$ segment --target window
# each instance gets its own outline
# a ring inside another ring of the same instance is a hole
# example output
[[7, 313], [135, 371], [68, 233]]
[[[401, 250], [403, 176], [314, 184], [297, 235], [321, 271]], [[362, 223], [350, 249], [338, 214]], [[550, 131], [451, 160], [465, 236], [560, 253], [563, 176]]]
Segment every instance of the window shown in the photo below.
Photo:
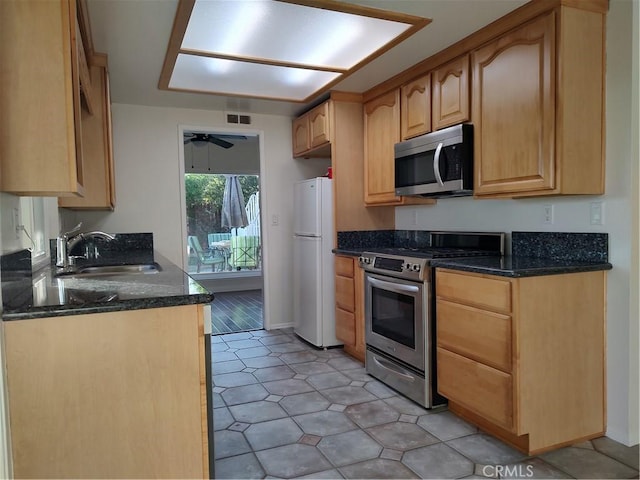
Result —
[[185, 178], [185, 190], [187, 225], [188, 273], [193, 274], [202, 274], [255, 271], [261, 268], [259, 185], [259, 177], [254, 175], [186, 173]]
[[23, 245], [32, 251], [32, 264], [35, 267], [41, 266], [43, 262], [47, 261], [46, 234], [46, 223], [44, 198], [40, 197], [20, 197], [20, 203], [21, 221], [23, 238], [20, 239]]

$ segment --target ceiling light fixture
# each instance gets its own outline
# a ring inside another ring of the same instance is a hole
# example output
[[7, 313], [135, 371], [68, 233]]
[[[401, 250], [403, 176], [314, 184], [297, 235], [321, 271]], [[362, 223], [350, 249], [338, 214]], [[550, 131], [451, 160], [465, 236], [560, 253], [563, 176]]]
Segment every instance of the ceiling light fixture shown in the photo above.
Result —
[[325, 92], [340, 81], [428, 24], [430, 19], [328, 0], [180, 0], [159, 84], [159, 89], [285, 100], [306, 103]]

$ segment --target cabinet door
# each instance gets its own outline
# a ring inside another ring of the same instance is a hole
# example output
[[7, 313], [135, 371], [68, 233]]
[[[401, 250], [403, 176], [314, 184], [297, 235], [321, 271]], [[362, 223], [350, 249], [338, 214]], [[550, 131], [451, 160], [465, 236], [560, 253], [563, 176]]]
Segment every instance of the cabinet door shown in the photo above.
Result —
[[370, 205], [377, 204], [399, 204], [401, 200], [395, 193], [394, 152], [394, 146], [400, 139], [400, 91], [398, 89], [367, 102], [364, 107], [365, 137], [365, 156], [364, 160], [365, 178], [365, 203]]
[[329, 107], [329, 102], [324, 102], [324, 103], [316, 107], [308, 113], [310, 148], [314, 148], [330, 142], [330, 136]]
[[551, 190], [555, 187], [555, 165], [554, 146], [555, 124], [554, 108], [555, 102], [555, 15], [551, 13], [509, 33], [472, 53], [473, 83], [473, 109], [475, 152], [475, 194], [480, 195]]
[[469, 86], [470, 81], [469, 72], [469, 55], [464, 56], [446, 64], [435, 70], [432, 75], [432, 88], [433, 92], [432, 111], [433, 116], [432, 125], [434, 130], [468, 121], [470, 117], [470, 109]]
[[207, 395], [203, 330], [203, 309], [201, 304], [162, 308], [33, 319], [7, 322], [5, 330], [7, 377], [10, 412], [14, 475], [19, 478], [209, 478], [207, 444], [206, 401]]
[[93, 114], [82, 110], [82, 134], [83, 158], [85, 166], [84, 181], [84, 197], [62, 197], [58, 199], [58, 206], [75, 209], [96, 210], [113, 210], [115, 203], [115, 193], [113, 167], [111, 120], [110, 112], [111, 106], [109, 93], [108, 76], [105, 68], [96, 66], [90, 67], [91, 79], [88, 92], [93, 100]]
[[298, 118], [294, 119], [292, 126], [293, 151], [293, 155], [296, 156], [303, 153], [309, 149], [309, 118], [306, 114]]
[[401, 131], [403, 140], [426, 133], [431, 132], [431, 75], [427, 74], [401, 87]]
[[3, 118], [11, 120], [0, 123], [1, 190], [18, 194], [51, 196], [82, 193], [82, 154], [80, 114], [81, 108], [78, 54], [78, 44], [76, 40], [76, 1], [17, 2], [0, 1], [0, 56], [3, 66], [0, 82], [0, 102]]

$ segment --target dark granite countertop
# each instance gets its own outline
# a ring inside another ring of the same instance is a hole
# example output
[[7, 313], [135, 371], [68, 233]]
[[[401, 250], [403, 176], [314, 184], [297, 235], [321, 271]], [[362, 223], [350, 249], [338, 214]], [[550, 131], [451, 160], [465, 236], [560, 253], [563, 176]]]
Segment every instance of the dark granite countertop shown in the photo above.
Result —
[[[93, 313], [98, 313], [208, 303], [213, 301], [214, 296], [181, 269], [164, 257], [155, 252], [153, 256], [160, 269], [157, 273], [147, 274], [140, 273], [82, 277], [74, 276], [55, 277], [56, 266], [48, 266], [34, 273], [32, 278], [26, 274], [22, 279], [17, 275], [7, 281], [3, 277], [3, 297], [4, 309], [2, 315], [3, 321]], [[136, 259], [132, 258], [118, 263], [136, 263]]]
[[[434, 259], [430, 261], [431, 266], [509, 277], [523, 277], [606, 270], [612, 269], [612, 265], [608, 262], [608, 235], [603, 233], [557, 232], [515, 232], [511, 233], [512, 256], [494, 257], [467, 257]], [[428, 245], [429, 232], [423, 231], [370, 231], [338, 232], [338, 248], [333, 249], [334, 254], [357, 257], [367, 250], [384, 247], [420, 248]]]
[[473, 257], [433, 259], [430, 264], [434, 267], [440, 267], [455, 270], [510, 277], [525, 277], [596, 271], [608, 270], [612, 268], [611, 264], [605, 261], [567, 260], [518, 256], [506, 256], [502, 257]]
[[[332, 250], [332, 253], [339, 255], [349, 256], [353, 256], [357, 257], [361, 255], [363, 252], [367, 251], [367, 248], [336, 248]], [[371, 247], [368, 248], [371, 249]]]

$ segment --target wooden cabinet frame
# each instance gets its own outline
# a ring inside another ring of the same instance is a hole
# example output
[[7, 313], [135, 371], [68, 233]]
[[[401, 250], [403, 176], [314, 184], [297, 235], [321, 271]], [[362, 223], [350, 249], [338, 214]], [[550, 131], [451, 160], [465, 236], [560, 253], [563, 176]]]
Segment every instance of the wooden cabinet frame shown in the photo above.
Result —
[[207, 403], [203, 304], [174, 307], [8, 321], [3, 323], [5, 347], [14, 474], [16, 478], [153, 478], [209, 478]]
[[[450, 410], [517, 448], [531, 455], [603, 435], [605, 431], [605, 324], [606, 272], [602, 271], [519, 278], [508, 278], [438, 268], [436, 274], [436, 310], [438, 330], [438, 378], [439, 392], [449, 399]], [[458, 309], [448, 313], [449, 305], [473, 314], [466, 319]]]
[[77, 38], [77, 13], [75, 0], [37, 2], [0, 2], [0, 56], [5, 67], [0, 76], [0, 102], [3, 112], [10, 121], [2, 122], [0, 130], [0, 190], [16, 194], [53, 196], [83, 193], [83, 174], [80, 112], [81, 108], [79, 45]]

